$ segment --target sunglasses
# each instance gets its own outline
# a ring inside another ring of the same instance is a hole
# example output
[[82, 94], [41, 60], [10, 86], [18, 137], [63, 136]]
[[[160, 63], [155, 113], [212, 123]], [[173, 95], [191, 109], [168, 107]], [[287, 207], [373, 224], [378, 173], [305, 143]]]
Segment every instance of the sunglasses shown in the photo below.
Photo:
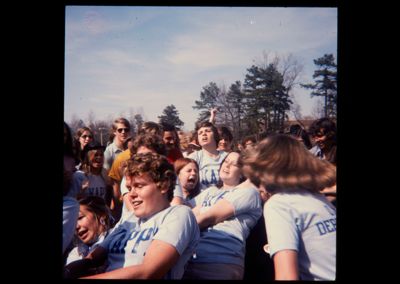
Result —
[[117, 133], [122, 133], [124, 131], [125, 132], [129, 132], [130, 130], [130, 128], [120, 128], [116, 130], [119, 132]]
[[89, 138], [93, 138], [93, 136], [91, 135], [83, 135], [80, 137], [84, 139]]

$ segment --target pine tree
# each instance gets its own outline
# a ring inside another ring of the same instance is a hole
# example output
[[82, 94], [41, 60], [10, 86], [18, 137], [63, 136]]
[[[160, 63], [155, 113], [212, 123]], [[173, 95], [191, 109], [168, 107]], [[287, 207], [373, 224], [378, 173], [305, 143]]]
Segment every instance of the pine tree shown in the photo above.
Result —
[[163, 115], [159, 116], [158, 116], [160, 125], [161, 124], [164, 123], [170, 124], [177, 127], [185, 125], [184, 124], [184, 122], [180, 120], [178, 111], [177, 111], [175, 106], [173, 105], [168, 105], [163, 111]]
[[315, 84], [301, 84], [301, 86], [307, 89], [312, 89], [311, 97], [316, 96], [322, 96], [324, 99], [324, 117], [336, 118], [337, 114], [337, 66], [334, 61], [335, 61], [333, 54], [326, 54], [322, 57], [314, 60], [314, 64], [319, 68], [314, 71], [313, 77], [315, 80]]

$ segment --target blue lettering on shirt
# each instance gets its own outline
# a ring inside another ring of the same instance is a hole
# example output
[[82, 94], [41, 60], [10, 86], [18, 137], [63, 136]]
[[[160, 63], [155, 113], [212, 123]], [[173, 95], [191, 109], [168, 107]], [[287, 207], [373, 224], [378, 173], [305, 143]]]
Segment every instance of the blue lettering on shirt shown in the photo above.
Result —
[[327, 220], [321, 221], [317, 223], [316, 224], [318, 230], [320, 235], [324, 235], [328, 233], [335, 232], [336, 230], [336, 218], [332, 218]]
[[[137, 253], [137, 250], [136, 250], [138, 246], [141, 241], [147, 241], [151, 238], [157, 233], [158, 229], [157, 227], [155, 228], [148, 228], [141, 231], [137, 238], [136, 242], [133, 247], [132, 249], [132, 253], [134, 254]], [[137, 235], [136, 233], [135, 237], [135, 239]], [[132, 239], [134, 239], [133, 237]]]
[[211, 170], [211, 184], [217, 184], [218, 180], [215, 174], [215, 171], [213, 170]]

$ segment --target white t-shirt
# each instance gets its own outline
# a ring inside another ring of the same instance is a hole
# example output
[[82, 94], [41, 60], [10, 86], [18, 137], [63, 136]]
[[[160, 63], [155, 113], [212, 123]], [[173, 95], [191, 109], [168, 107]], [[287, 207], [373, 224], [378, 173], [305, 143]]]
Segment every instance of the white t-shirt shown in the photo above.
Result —
[[199, 239], [199, 229], [195, 217], [190, 208], [183, 205], [176, 205], [165, 209], [155, 214], [147, 219], [139, 219], [132, 213], [119, 226], [114, 229], [100, 245], [108, 250], [108, 261], [109, 265], [106, 271], [111, 271], [116, 269], [133, 265], [141, 264], [147, 249], [153, 240], [156, 239], [163, 241], [175, 247], [180, 256], [178, 261], [169, 272], [165, 275], [164, 279], [182, 279], [185, 264], [193, 253]]
[[264, 204], [264, 214], [267, 236], [269, 244], [271, 258], [278, 251], [290, 249], [298, 252], [298, 258], [299, 272], [301, 280], [334, 280], [336, 271], [336, 208], [321, 194], [312, 194], [308, 192], [302, 193], [276, 193]]

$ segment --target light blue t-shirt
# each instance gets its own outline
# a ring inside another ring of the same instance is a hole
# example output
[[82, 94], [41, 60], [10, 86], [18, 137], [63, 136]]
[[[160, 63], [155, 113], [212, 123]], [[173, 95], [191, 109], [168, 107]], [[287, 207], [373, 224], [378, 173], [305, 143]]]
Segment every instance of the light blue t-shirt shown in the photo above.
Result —
[[119, 226], [114, 229], [100, 245], [108, 250], [108, 261], [109, 265], [106, 271], [111, 271], [119, 268], [141, 264], [147, 249], [154, 239], [163, 241], [175, 247], [180, 256], [177, 262], [164, 278], [167, 279], [181, 279], [184, 272], [184, 267], [190, 257], [193, 253], [199, 239], [199, 228], [194, 215], [189, 207], [182, 205], [176, 205], [165, 209], [155, 214], [147, 219], [139, 219], [132, 212]]
[[[86, 175], [83, 171], [76, 171], [73, 175], [71, 184], [69, 192], [66, 196], [74, 197], [76, 198], [78, 194], [85, 196], [97, 196], [103, 198], [105, 201], [107, 190], [106, 183], [101, 175], [96, 175], [90, 174]], [[82, 183], [88, 181], [88, 187], [82, 192]]]
[[79, 214], [79, 210], [80, 206], [78, 202], [75, 198], [64, 196], [63, 199], [63, 243], [62, 252], [64, 253], [67, 248], [71, 242], [75, 233], [76, 226]]
[[232, 204], [234, 208], [234, 215], [226, 220], [215, 225], [207, 228], [200, 233], [200, 240], [194, 255], [190, 261], [197, 263], [217, 263], [236, 264], [244, 267], [244, 261], [246, 241], [251, 229], [255, 226], [262, 213], [262, 203], [259, 192], [253, 187], [247, 188], [235, 188], [228, 190], [219, 189], [216, 187], [210, 187], [191, 200], [192, 206], [201, 205], [201, 211], [207, 210], [219, 200], [224, 199]]
[[220, 178], [219, 175], [219, 169], [221, 164], [224, 159], [228, 154], [228, 152], [222, 151], [218, 151], [219, 153], [218, 157], [214, 159], [205, 153], [203, 149], [198, 151], [195, 151], [187, 157], [196, 161], [199, 167], [199, 174], [200, 192], [212, 186], [216, 186]]
[[303, 193], [276, 193], [264, 204], [264, 215], [271, 258], [278, 251], [290, 249], [298, 252], [298, 258], [299, 272], [301, 280], [334, 280], [336, 271], [336, 208], [321, 194]]

